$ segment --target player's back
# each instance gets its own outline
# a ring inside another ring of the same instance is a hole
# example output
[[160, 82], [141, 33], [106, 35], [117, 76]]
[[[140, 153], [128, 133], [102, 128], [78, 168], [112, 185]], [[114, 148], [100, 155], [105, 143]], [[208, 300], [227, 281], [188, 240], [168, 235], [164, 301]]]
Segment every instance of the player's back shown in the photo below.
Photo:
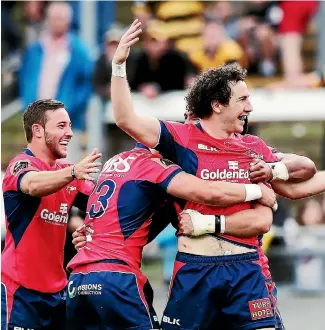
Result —
[[[152, 222], [151, 217], [160, 207], [167, 197], [165, 190], [173, 176], [182, 171], [179, 167], [163, 159], [157, 154], [152, 154], [148, 148], [137, 148], [117, 155], [105, 163], [95, 188], [89, 199], [85, 224], [85, 231], [87, 239], [86, 245], [78, 253], [69, 264], [68, 267], [74, 269], [76, 266], [107, 259], [116, 259], [124, 261], [131, 266], [140, 267], [142, 250], [150, 238], [152, 232], [157, 232], [157, 226], [163, 228], [165, 224]], [[171, 220], [166, 218], [166, 224]]]
[[5, 174], [3, 182], [3, 191], [6, 221], [6, 233], [5, 246], [2, 256], [2, 275], [6, 276], [23, 287], [37, 291], [50, 293], [62, 290], [66, 284], [66, 275], [63, 268], [63, 254], [69, 210], [79, 191], [79, 184], [76, 179], [56, 193], [43, 197], [36, 197], [23, 193], [20, 189], [20, 182], [24, 174], [30, 171], [55, 171], [70, 165], [57, 162], [55, 166], [51, 167], [33, 155], [29, 149], [25, 149], [10, 162]]

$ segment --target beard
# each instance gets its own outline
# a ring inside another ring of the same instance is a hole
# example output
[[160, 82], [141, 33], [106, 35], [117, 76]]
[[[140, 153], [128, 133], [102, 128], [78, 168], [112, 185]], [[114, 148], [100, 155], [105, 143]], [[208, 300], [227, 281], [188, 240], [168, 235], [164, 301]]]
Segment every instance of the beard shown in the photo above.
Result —
[[59, 148], [59, 140], [55, 138], [46, 132], [45, 133], [45, 143], [47, 147], [57, 160], [58, 159], [64, 158], [66, 157], [66, 153], [63, 153]]

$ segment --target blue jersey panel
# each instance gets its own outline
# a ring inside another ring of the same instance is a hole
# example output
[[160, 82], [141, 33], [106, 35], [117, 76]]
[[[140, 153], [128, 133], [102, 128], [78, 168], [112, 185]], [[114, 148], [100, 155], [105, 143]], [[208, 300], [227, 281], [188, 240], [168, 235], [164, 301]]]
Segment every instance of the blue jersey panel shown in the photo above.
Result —
[[8, 229], [12, 234], [15, 244], [15, 248], [18, 245], [25, 231], [32, 220], [41, 202], [41, 198], [37, 197], [33, 197], [24, 193], [15, 191], [8, 191], [4, 193], [4, 201], [5, 211], [9, 224]]

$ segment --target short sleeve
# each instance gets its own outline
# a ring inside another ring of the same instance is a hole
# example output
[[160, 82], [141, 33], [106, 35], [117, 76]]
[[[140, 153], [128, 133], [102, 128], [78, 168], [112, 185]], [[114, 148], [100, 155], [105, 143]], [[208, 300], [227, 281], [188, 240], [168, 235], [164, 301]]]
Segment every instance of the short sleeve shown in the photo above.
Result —
[[152, 157], [146, 160], [146, 177], [153, 183], [157, 185], [162, 189], [167, 190], [169, 184], [172, 179], [179, 173], [183, 171], [180, 167], [169, 160], [164, 158]]
[[263, 156], [263, 160], [268, 163], [269, 162], [276, 162], [280, 161], [280, 158], [275, 154], [279, 153], [279, 150], [268, 146], [263, 140], [260, 140], [260, 143], [261, 153]]
[[21, 191], [20, 188], [20, 183], [22, 179], [25, 174], [31, 171], [37, 171], [37, 172], [41, 170], [37, 161], [32, 158], [27, 158], [23, 159], [25, 158], [13, 160], [8, 167], [3, 181], [3, 186], [4, 190], [9, 191]]
[[189, 139], [189, 124], [183, 124], [175, 122], [165, 121], [160, 121], [160, 135], [157, 146], [156, 145], [155, 149], [160, 152], [162, 156], [172, 161], [177, 163], [178, 154], [182, 148], [186, 147]]

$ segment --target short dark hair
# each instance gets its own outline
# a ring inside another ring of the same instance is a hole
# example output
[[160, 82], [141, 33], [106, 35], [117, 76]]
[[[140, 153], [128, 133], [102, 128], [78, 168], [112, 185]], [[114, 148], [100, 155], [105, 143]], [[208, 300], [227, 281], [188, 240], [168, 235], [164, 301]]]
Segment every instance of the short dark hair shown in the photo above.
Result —
[[50, 110], [54, 111], [61, 108], [65, 108], [65, 105], [61, 102], [56, 100], [50, 99], [42, 99], [34, 102], [29, 105], [24, 113], [23, 118], [23, 124], [26, 138], [27, 142], [31, 142], [33, 134], [32, 133], [32, 126], [35, 124], [39, 124], [44, 128], [47, 121], [46, 112]]
[[189, 89], [185, 98], [187, 111], [193, 113], [196, 117], [201, 118], [209, 117], [212, 113], [211, 101], [216, 100], [223, 105], [228, 105], [231, 97], [231, 88], [229, 83], [232, 82], [236, 83], [239, 81], [244, 81], [248, 72], [237, 63], [232, 63], [230, 64], [224, 64], [216, 68], [212, 68], [202, 72], [198, 75], [192, 87]]

